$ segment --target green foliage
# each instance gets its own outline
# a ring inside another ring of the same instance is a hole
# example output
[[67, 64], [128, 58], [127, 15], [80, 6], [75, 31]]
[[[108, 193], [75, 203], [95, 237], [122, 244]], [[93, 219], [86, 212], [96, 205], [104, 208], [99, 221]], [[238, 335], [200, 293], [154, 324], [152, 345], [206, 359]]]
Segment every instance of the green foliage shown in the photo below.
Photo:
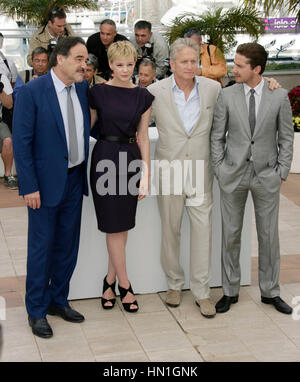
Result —
[[286, 7], [288, 11], [296, 16], [298, 24], [300, 24], [300, 4], [299, 0], [243, 0], [244, 4], [247, 6], [253, 6], [251, 7], [260, 6], [262, 5], [267, 17], [269, 15], [272, 10], [283, 8], [281, 7]]
[[268, 63], [266, 66], [266, 70], [290, 70], [299, 69], [300, 71], [300, 63], [293, 62], [291, 63], [279, 63], [271, 62], [273, 63]]
[[66, 12], [69, 9], [74, 8], [97, 9], [97, 6], [94, 0], [0, 0], [0, 8], [3, 13], [10, 17], [16, 17], [24, 19], [26, 23], [30, 24], [41, 25], [45, 24], [47, 20], [48, 13], [53, 9], [63, 8]]
[[217, 46], [224, 54], [236, 45], [235, 37], [236, 33], [247, 33], [256, 40], [259, 36], [264, 33], [264, 26], [259, 17], [258, 11], [251, 7], [242, 7], [234, 7], [224, 12], [222, 8], [213, 9], [199, 15], [187, 14], [181, 15], [175, 19], [173, 25], [166, 33], [166, 37], [170, 44], [179, 37], [183, 37], [186, 30], [193, 27], [197, 28], [201, 31], [202, 35], [209, 35], [209, 43]]

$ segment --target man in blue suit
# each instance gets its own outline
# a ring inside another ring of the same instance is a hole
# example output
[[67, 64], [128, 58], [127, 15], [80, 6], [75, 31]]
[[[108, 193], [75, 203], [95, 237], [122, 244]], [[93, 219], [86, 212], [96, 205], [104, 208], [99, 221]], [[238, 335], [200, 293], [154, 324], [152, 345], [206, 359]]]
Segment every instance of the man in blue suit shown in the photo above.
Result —
[[83, 78], [88, 54], [84, 41], [78, 37], [66, 37], [59, 42], [51, 56], [50, 65], [51, 70], [47, 74], [29, 82], [20, 89], [14, 109], [13, 128], [13, 145], [19, 184], [19, 193], [23, 196], [28, 208], [28, 249], [26, 291], [26, 305], [29, 323], [35, 335], [45, 338], [52, 337], [53, 332], [46, 318], [47, 314], [58, 315], [67, 321], [82, 322], [85, 318], [68, 305], [69, 283], [76, 264], [79, 242], [82, 200], [83, 194], [87, 195], [88, 191], [86, 170], [87, 164], [90, 127], [90, 116], [87, 98], [88, 84]]

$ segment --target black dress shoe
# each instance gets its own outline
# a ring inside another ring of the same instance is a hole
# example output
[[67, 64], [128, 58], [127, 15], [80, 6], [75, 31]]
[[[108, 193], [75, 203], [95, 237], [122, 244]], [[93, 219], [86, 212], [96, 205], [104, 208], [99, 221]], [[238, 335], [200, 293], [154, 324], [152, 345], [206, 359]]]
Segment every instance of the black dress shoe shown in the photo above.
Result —
[[53, 332], [46, 318], [43, 318], [35, 319], [28, 316], [28, 320], [29, 324], [32, 329], [33, 334], [34, 334], [42, 338], [49, 338], [53, 336]]
[[283, 301], [279, 296], [277, 296], [273, 298], [269, 298], [261, 296], [261, 301], [266, 304], [271, 304], [280, 312], [286, 314], [292, 314], [293, 310], [290, 306]]
[[226, 312], [230, 309], [230, 305], [238, 302], [238, 295], [236, 296], [229, 296], [223, 295], [223, 296], [217, 303], [215, 307], [217, 313], [222, 313]]
[[46, 312], [50, 315], [57, 315], [63, 318], [64, 320], [75, 323], [79, 323], [84, 321], [84, 316], [79, 313], [68, 306], [49, 306], [48, 308], [48, 312]]

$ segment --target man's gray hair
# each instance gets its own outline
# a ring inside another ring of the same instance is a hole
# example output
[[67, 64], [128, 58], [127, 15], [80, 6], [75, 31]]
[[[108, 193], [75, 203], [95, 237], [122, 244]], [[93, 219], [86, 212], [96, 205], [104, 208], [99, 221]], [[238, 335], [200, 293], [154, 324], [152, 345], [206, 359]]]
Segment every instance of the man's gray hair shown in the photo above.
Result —
[[98, 59], [94, 54], [90, 53], [88, 55], [88, 59], [86, 64], [88, 65], [92, 65], [94, 69], [95, 70], [99, 68], [98, 61]]
[[150, 66], [152, 69], [154, 73], [156, 71], [156, 67], [155, 63], [151, 60], [147, 58], [144, 58], [140, 63], [139, 67], [142, 66]]
[[100, 26], [104, 24], [106, 24], [111, 25], [115, 27], [115, 29], [117, 28], [116, 25], [115, 21], [111, 19], [105, 19], [100, 22]]
[[198, 45], [193, 39], [187, 38], [178, 38], [171, 44], [170, 49], [170, 60], [174, 62], [176, 60], [177, 54], [179, 51], [183, 49], [188, 47], [194, 49], [197, 55], [198, 60], [200, 56], [200, 49]]

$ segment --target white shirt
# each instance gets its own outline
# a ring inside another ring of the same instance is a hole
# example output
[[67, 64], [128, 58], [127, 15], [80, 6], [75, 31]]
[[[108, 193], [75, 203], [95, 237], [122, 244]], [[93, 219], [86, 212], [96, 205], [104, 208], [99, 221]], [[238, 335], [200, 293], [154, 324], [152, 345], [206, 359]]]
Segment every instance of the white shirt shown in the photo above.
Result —
[[191, 132], [196, 123], [199, 118], [200, 114], [200, 98], [198, 90], [198, 80], [195, 76], [195, 85], [190, 94], [187, 101], [183, 90], [179, 89], [177, 85], [173, 74], [172, 76], [172, 90], [174, 98], [175, 103], [184, 126], [187, 134], [190, 135]]
[[[13, 92], [12, 86], [11, 85], [6, 75], [2, 74], [1, 73], [1, 78], [0, 80], [3, 84], [4, 86], [3, 91], [8, 95], [12, 94]], [[0, 117], [2, 120], [2, 106], [3, 106], [1, 102], [0, 103]]]
[[[1, 51], [0, 52], [0, 73], [5, 74], [8, 79], [10, 82], [11, 83], [17, 82], [16, 81], [16, 79], [18, 75], [18, 71], [16, 66], [12, 60], [8, 58], [7, 59]], [[4, 61], [6, 58], [9, 68], [7, 66]]]
[[[84, 123], [82, 109], [76, 91], [74, 82], [71, 86], [71, 96], [73, 103], [75, 117], [77, 136], [79, 157], [77, 163], [73, 163], [69, 162], [68, 168], [81, 164], [85, 160], [84, 143]], [[51, 68], [51, 74], [58, 99], [63, 119], [68, 150], [69, 152], [69, 131], [67, 111], [67, 91], [66, 86], [56, 75]]]
[[[253, 88], [255, 91], [254, 95], [255, 99], [255, 110], [256, 118], [257, 120], [258, 111], [261, 100], [264, 83], [263, 79], [261, 79], [260, 83], [254, 88]], [[248, 112], [249, 114], [249, 103], [251, 86], [250, 88], [245, 82], [244, 85], [244, 89], [246, 100], [246, 101]]]

